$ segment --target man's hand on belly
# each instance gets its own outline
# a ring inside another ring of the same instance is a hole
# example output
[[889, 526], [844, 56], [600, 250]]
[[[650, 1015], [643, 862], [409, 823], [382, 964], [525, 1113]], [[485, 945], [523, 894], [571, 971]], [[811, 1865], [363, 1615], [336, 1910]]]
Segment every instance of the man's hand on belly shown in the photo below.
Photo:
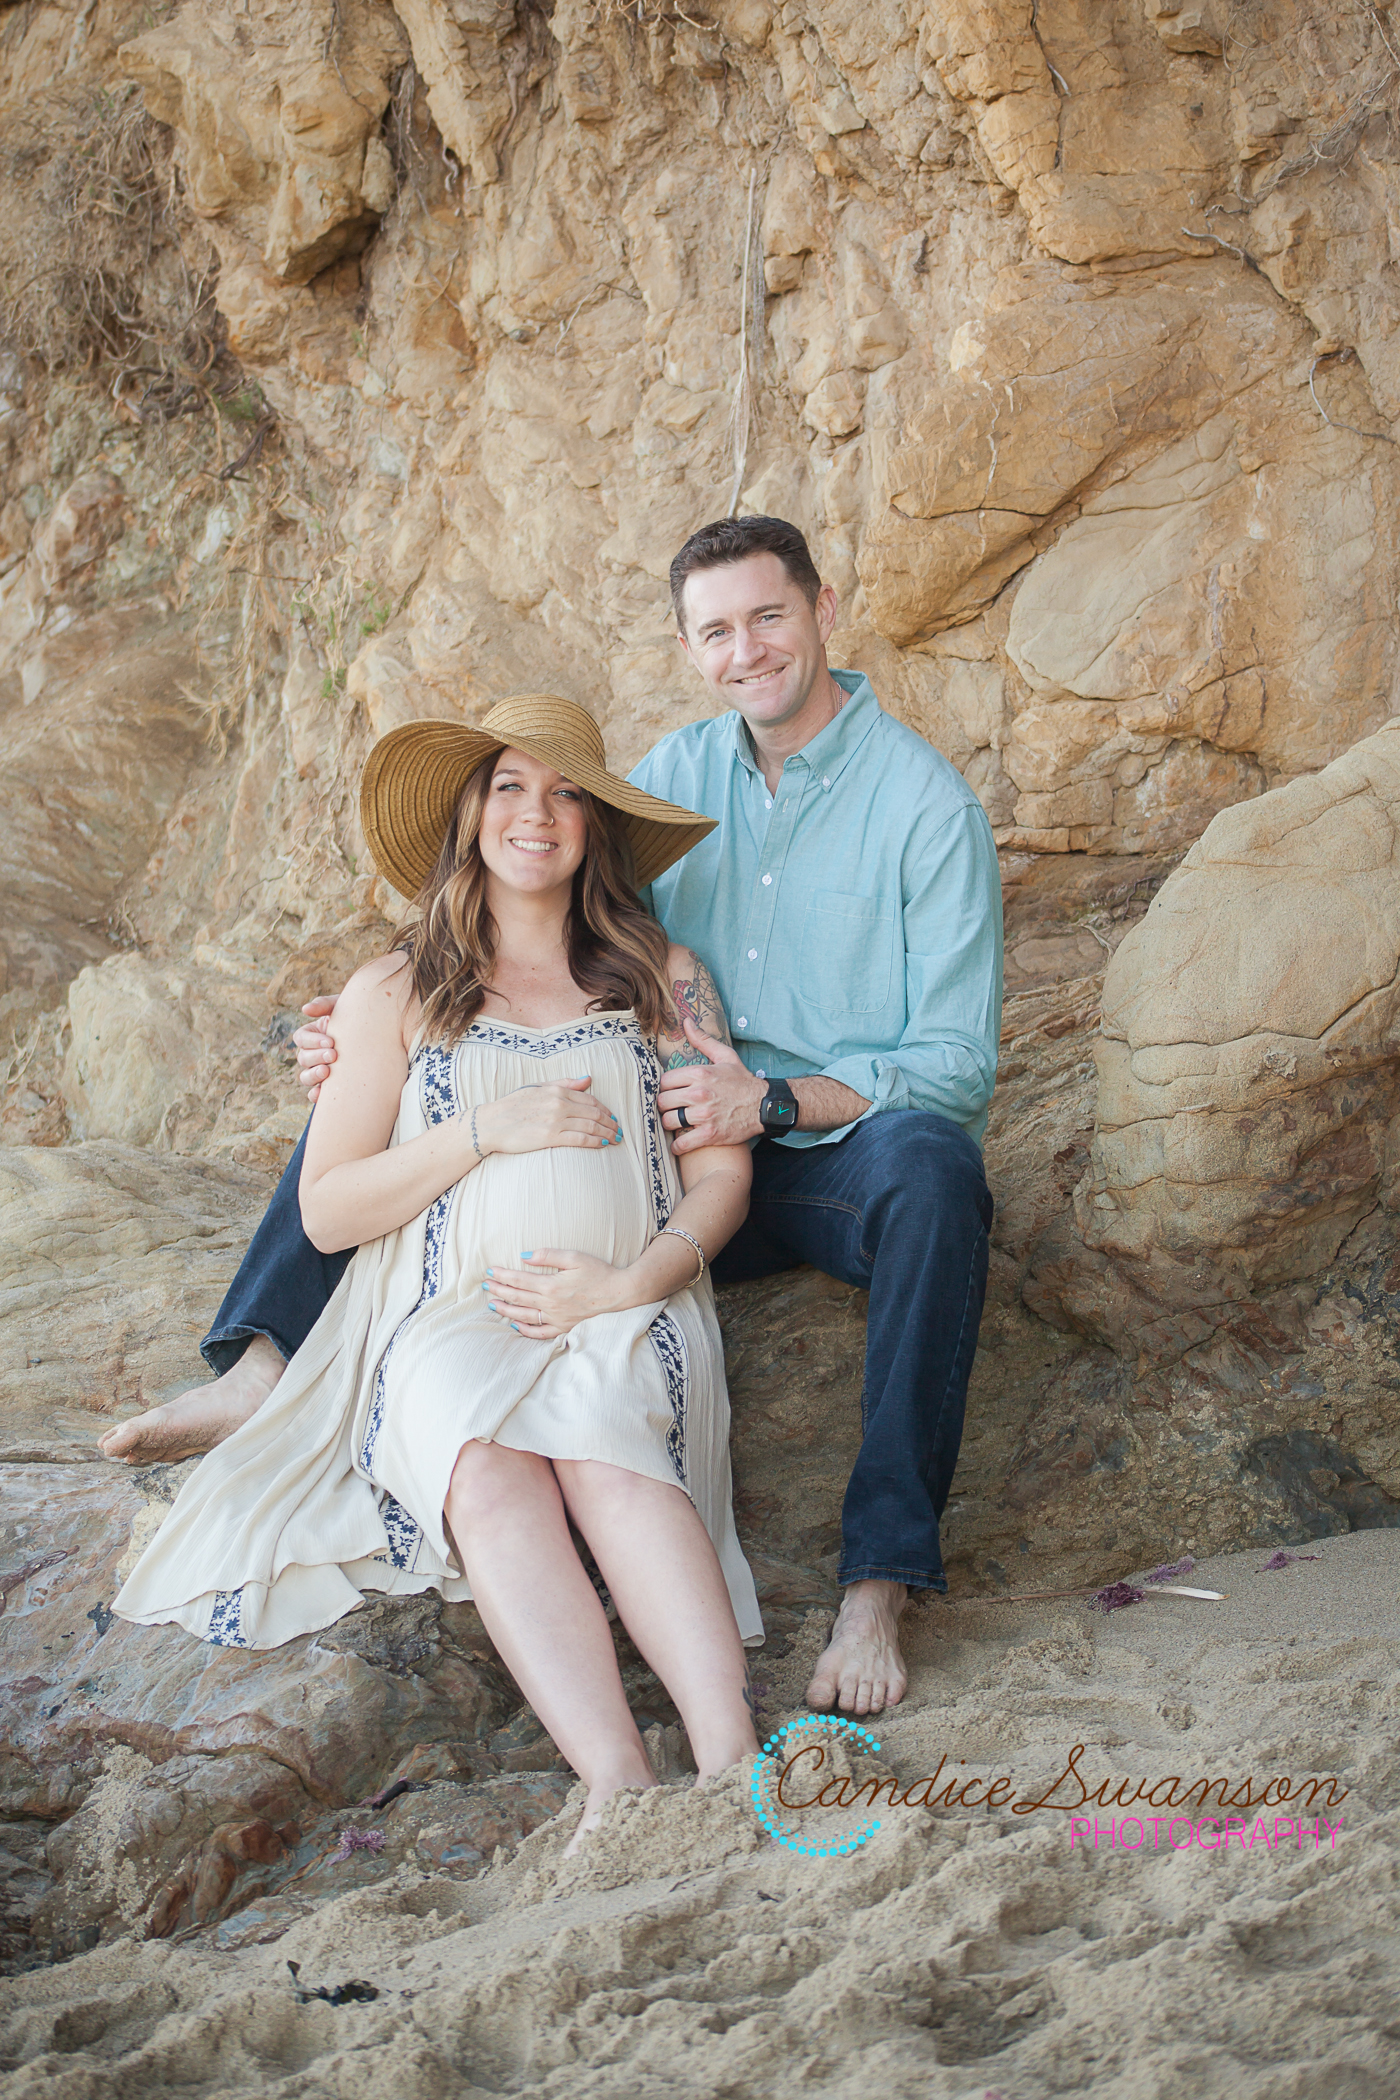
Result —
[[[758, 1111], [768, 1085], [747, 1070], [736, 1050], [703, 1033], [688, 1019], [685, 1024], [687, 1039], [709, 1062], [668, 1067], [662, 1074], [659, 1102], [664, 1127], [675, 1135], [672, 1149], [677, 1155], [706, 1146], [744, 1144], [762, 1132]], [[685, 1125], [680, 1122], [680, 1110], [685, 1109]]]

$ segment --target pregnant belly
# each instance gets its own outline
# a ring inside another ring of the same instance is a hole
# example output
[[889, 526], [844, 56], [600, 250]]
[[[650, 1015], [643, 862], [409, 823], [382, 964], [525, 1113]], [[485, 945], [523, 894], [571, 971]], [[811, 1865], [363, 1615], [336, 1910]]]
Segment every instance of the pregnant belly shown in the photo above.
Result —
[[638, 1163], [624, 1144], [595, 1152], [564, 1147], [520, 1155], [493, 1155], [469, 1177], [464, 1189], [459, 1224], [462, 1266], [482, 1276], [488, 1267], [515, 1266], [523, 1252], [552, 1248], [585, 1253], [621, 1267], [638, 1259], [650, 1238], [651, 1216], [647, 1189]]

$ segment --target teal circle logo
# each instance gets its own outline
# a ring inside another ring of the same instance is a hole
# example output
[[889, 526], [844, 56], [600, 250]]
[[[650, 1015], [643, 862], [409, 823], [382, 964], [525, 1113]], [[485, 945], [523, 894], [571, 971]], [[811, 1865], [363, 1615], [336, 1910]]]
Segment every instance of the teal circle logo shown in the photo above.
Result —
[[751, 1785], [753, 1808], [760, 1825], [778, 1845], [810, 1858], [832, 1858], [852, 1854], [882, 1827], [878, 1818], [868, 1815], [849, 1820], [854, 1801], [841, 1797], [853, 1787], [857, 1797], [862, 1789], [849, 1775], [825, 1776], [832, 1761], [823, 1745], [823, 1738], [846, 1749], [848, 1757], [877, 1754], [882, 1747], [869, 1730], [852, 1719], [832, 1714], [808, 1714], [777, 1729], [763, 1745], [753, 1767]]

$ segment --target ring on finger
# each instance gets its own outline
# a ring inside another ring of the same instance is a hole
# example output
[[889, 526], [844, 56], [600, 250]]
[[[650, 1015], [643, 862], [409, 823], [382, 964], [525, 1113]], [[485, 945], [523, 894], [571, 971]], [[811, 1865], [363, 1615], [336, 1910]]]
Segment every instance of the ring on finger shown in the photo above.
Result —
[[685, 1130], [690, 1127], [685, 1104], [677, 1109], [677, 1129]]

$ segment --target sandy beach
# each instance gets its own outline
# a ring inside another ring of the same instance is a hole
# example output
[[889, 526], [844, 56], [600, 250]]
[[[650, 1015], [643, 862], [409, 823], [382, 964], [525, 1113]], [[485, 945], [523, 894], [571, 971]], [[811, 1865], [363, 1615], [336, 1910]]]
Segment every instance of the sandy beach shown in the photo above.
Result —
[[[459, 2100], [509, 2093], [609, 2097], [907, 2094], [925, 2100], [1045, 2100], [1066, 2093], [1169, 2100], [1379, 2100], [1400, 2090], [1400, 1778], [1400, 1533], [1368, 1530], [1290, 1549], [1315, 1556], [1266, 1573], [1269, 1549], [1200, 1561], [1190, 1581], [1229, 1593], [1220, 1605], [1162, 1596], [1103, 1618], [1077, 1602], [928, 1601], [909, 1614], [912, 1684], [901, 1709], [871, 1727], [881, 1751], [857, 1772], [966, 1780], [1010, 1779], [1000, 1807], [881, 1807], [879, 1831], [847, 1857], [803, 1858], [769, 1840], [753, 1814], [747, 1770], [695, 1791], [682, 1780], [617, 1802], [599, 1834], [574, 1861], [562, 1859], [580, 1797], [485, 1870], [424, 1870], [442, 1786], [402, 1799], [378, 1819], [403, 1857], [386, 1879], [285, 1922], [261, 1913], [176, 1943], [124, 1940], [0, 1984], [5, 2100], [128, 2100], [149, 2093]], [[1279, 1777], [1331, 1781], [1332, 1812], [1272, 1804], [1213, 1818], [1161, 1809], [1164, 1780], [1262, 1788]], [[766, 1727], [793, 1720], [823, 1622], [816, 1614], [764, 1691]], [[1054, 1804], [1014, 1814], [1060, 1779], [1077, 1744], [1085, 1787], [1138, 1802], [1074, 1816]], [[373, 1999], [297, 2002], [302, 1993], [367, 1982]]]

